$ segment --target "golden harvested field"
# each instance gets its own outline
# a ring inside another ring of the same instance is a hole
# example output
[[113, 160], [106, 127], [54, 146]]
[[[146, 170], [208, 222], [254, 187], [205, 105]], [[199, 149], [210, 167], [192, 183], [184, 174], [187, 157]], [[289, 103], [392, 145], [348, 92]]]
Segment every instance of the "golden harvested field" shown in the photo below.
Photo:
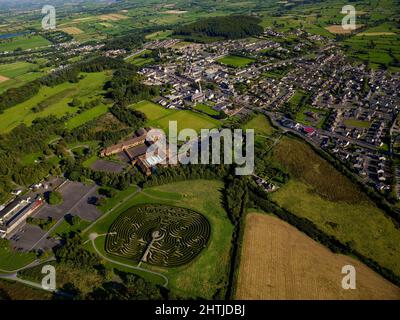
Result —
[[387, 36], [396, 35], [395, 33], [391, 32], [363, 32], [356, 35], [359, 36]]
[[71, 35], [82, 34], [83, 32], [82, 30], [76, 27], [66, 27], [59, 29], [63, 31], [66, 33]]
[[[247, 215], [245, 232], [236, 295], [235, 299], [256, 299], [276, 300], [287, 299], [291, 300], [306, 299], [387, 299], [396, 300], [400, 299], [400, 289], [376, 273], [360, 262], [350, 257], [333, 253], [325, 247], [310, 238], [287, 223], [275, 217], [262, 214], [251, 213]], [[341, 286], [342, 279], [345, 275], [341, 273], [342, 267], [346, 265], [353, 265], [356, 270], [356, 290], [344, 290]]]
[[3, 76], [0, 75], [0, 83], [10, 80], [10, 78]]
[[[355, 30], [347, 30], [343, 29], [342, 25], [332, 25], [324, 28], [330, 32], [330, 33], [335, 34], [349, 34], [353, 32]], [[356, 29], [357, 29], [363, 26], [361, 25], [356, 25]]]
[[162, 13], [169, 14], [183, 14], [188, 12], [189, 11], [174, 10], [167, 10], [169, 11], [165, 11]]
[[122, 20], [130, 18], [124, 15], [118, 14], [105, 14], [100, 16], [100, 19], [104, 21], [115, 21]]

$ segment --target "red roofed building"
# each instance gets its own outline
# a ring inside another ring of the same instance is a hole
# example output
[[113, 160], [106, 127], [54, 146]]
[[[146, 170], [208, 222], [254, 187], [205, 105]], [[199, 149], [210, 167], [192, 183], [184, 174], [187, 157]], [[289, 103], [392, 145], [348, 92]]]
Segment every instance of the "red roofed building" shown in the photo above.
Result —
[[314, 134], [316, 131], [314, 128], [310, 127], [305, 127], [302, 129], [304, 133], [310, 136]]

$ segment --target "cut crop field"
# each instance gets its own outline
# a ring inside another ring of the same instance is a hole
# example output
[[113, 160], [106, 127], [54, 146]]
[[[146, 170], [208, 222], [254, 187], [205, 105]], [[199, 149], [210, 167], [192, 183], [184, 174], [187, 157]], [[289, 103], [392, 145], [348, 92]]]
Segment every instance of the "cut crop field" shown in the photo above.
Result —
[[400, 275], [400, 248], [398, 244], [400, 240], [400, 232], [396, 227], [391, 219], [370, 200], [357, 186], [318, 155], [306, 143], [293, 138], [283, 137], [273, 151], [273, 159], [283, 167], [289, 173], [291, 180], [277, 191], [271, 195], [271, 199], [280, 206], [298, 216], [309, 220], [325, 233], [333, 236], [344, 244], [348, 244], [358, 252]]
[[228, 55], [218, 60], [220, 63], [227, 65], [231, 67], [237, 68], [241, 68], [246, 66], [251, 63], [255, 61], [254, 59], [243, 57], [231, 55]]
[[84, 32], [80, 29], [76, 27], [66, 27], [59, 29], [63, 31], [66, 33], [71, 35], [75, 35], [83, 33]]
[[[241, 260], [235, 299], [295, 300], [304, 299], [316, 300], [329, 299], [400, 299], [400, 289], [386, 280], [363, 264], [353, 258], [343, 255], [335, 254], [319, 243], [311, 239], [289, 224], [273, 216], [257, 213], [249, 213], [246, 218], [244, 238], [241, 255]], [[353, 265], [356, 270], [356, 290], [344, 290], [341, 285], [344, 276], [341, 272], [344, 265]]]
[[148, 101], [142, 101], [130, 107], [135, 109], [144, 113], [147, 117], [149, 119], [148, 124], [150, 126], [161, 129], [168, 133], [169, 129], [169, 121], [177, 121], [178, 131], [187, 128], [193, 129], [198, 132], [202, 129], [208, 129], [215, 128], [220, 126], [220, 122], [206, 115], [199, 114], [188, 110], [174, 110], [166, 109], [161, 106]]
[[[75, 96], [83, 102], [87, 101], [91, 97], [97, 96], [103, 93], [103, 85], [108, 77], [108, 72], [102, 72], [100, 73], [93, 73], [83, 74], [84, 78], [77, 83], [66, 83], [53, 87], [42, 87], [37, 95], [27, 101], [5, 110], [0, 116], [0, 133], [7, 132], [11, 130], [22, 123], [30, 125], [35, 118], [53, 115], [60, 117], [68, 113], [74, 114], [78, 108], [69, 106], [69, 104]], [[40, 103], [44, 103], [47, 107], [39, 112], [34, 113], [31, 109]]]
[[353, 30], [344, 29], [342, 26], [343, 25], [332, 25], [325, 28], [325, 29], [329, 31], [330, 33], [335, 34], [350, 34], [359, 28], [363, 26], [361, 25], [356, 25], [356, 28]]
[[[164, 268], [142, 263], [141, 267], [165, 275], [169, 281], [168, 287], [182, 296], [211, 299], [218, 289], [222, 289], [227, 277], [229, 268], [231, 241], [233, 228], [222, 205], [222, 195], [220, 191], [223, 187], [223, 182], [212, 180], [197, 180], [173, 183], [145, 189], [141, 192], [135, 195], [136, 188], [131, 188], [125, 191], [119, 192], [112, 198], [108, 200], [100, 210], [105, 212], [119, 204], [118, 208], [93, 225], [84, 235], [88, 236], [94, 232], [101, 234], [107, 233], [114, 222], [123, 213], [135, 206], [144, 204], [173, 206], [193, 210], [204, 216], [209, 221], [211, 233], [206, 247], [190, 262], [180, 267]], [[105, 251], [106, 242], [105, 237], [99, 237], [95, 242], [97, 247], [106, 257], [110, 257], [114, 260], [133, 266], [138, 266], [132, 260], [108, 255]], [[160, 281], [154, 275], [138, 270], [141, 275], [152, 281]], [[110, 263], [111, 267], [120, 268], [122, 266]], [[125, 271], [138, 272], [132, 269], [125, 268]], [[93, 247], [88, 244], [88, 249], [93, 251]]]

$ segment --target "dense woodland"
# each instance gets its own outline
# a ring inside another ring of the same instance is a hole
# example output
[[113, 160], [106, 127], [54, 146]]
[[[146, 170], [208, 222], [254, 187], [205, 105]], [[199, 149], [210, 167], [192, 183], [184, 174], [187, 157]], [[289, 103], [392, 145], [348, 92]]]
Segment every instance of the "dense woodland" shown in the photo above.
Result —
[[263, 28], [258, 24], [262, 21], [256, 17], [241, 15], [235, 15], [233, 16], [227, 16], [203, 19], [193, 23], [179, 27], [174, 32], [175, 35], [182, 36], [188, 39], [199, 40], [210, 38], [235, 39], [245, 38], [251, 36], [259, 35], [263, 33]]

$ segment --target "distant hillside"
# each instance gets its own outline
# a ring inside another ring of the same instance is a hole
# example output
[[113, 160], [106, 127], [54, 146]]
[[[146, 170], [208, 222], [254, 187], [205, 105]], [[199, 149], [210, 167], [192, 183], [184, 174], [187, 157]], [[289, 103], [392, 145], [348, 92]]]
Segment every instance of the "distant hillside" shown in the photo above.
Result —
[[176, 35], [182, 36], [189, 40], [202, 41], [210, 41], [218, 39], [238, 39], [261, 34], [263, 32], [263, 28], [258, 24], [262, 21], [255, 17], [240, 15], [230, 16], [218, 17], [203, 19], [193, 23], [179, 27], [174, 33]]

